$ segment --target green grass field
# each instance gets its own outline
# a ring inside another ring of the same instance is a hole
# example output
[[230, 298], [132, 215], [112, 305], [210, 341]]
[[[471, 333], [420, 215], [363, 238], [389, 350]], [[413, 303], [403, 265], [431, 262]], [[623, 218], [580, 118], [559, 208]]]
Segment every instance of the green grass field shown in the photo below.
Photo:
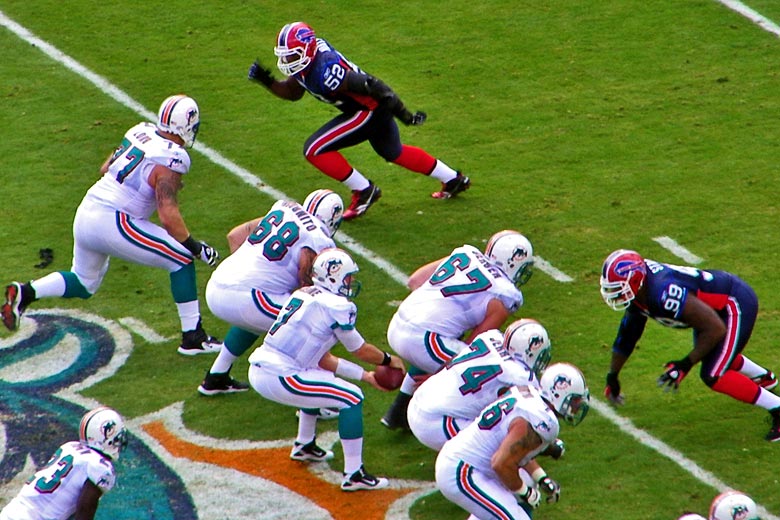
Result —
[[[343, 224], [342, 232], [406, 273], [466, 242], [480, 247], [494, 231], [514, 227], [530, 238], [538, 255], [575, 280], [564, 284], [538, 270], [524, 290], [526, 304], [517, 315], [538, 318], [548, 329], [554, 344], [553, 359], [570, 361], [581, 367], [599, 404], [619, 316], [601, 302], [597, 282], [602, 260], [611, 250], [626, 246], [662, 262], [683, 263], [652, 239], [668, 235], [705, 260], [700, 266], [735, 271], [755, 287], [762, 306], [747, 356], [778, 371], [777, 340], [780, 329], [776, 128], [780, 87], [778, 38], [713, 0], [655, 0], [442, 2], [312, 1], [285, 4], [264, 1], [105, 3], [84, 1], [0, 0], [0, 11], [154, 112], [167, 95], [186, 91], [202, 108], [199, 142], [252, 173], [268, 185], [300, 201], [315, 186], [350, 194], [304, 161], [303, 141], [335, 111], [310, 97], [291, 105], [246, 80], [246, 70], [256, 57], [272, 67], [274, 35], [284, 23], [303, 18], [359, 66], [389, 83], [411, 109], [429, 113], [425, 126], [401, 129], [403, 141], [423, 148], [471, 176], [474, 187], [462, 197], [444, 202], [429, 198], [437, 183], [383, 162], [366, 144], [345, 152], [350, 161], [383, 189], [384, 197], [365, 217]], [[38, 249], [52, 247], [56, 271], [70, 268], [72, 216], [83, 194], [98, 176], [98, 167], [139, 115], [4, 28], [0, 28], [0, 183], [4, 200], [0, 220], [0, 282], [38, 278]], [[770, 512], [780, 514], [780, 483], [774, 471], [778, 447], [764, 442], [766, 412], [709, 391], [693, 373], [676, 395], [664, 394], [654, 385], [664, 363], [688, 353], [691, 334], [650, 324], [637, 352], [621, 375], [628, 403], [616, 413], [732, 487], [745, 491]], [[596, 409], [577, 429], [561, 428], [568, 452], [563, 460], [544, 464], [563, 486], [562, 502], [539, 509], [535, 519], [663, 520], [690, 510], [705, 512], [718, 490], [623, 432]], [[212, 358], [185, 359], [170, 345], [147, 344], [137, 336], [132, 356], [116, 376], [88, 390], [88, 395], [134, 418], [182, 400], [187, 427], [214, 437], [257, 441], [294, 436], [295, 419], [268, 421], [269, 414], [289, 412], [250, 393], [212, 399], [201, 398], [195, 390]], [[274, 200], [195, 150], [180, 200], [190, 230], [227, 254], [226, 232], [235, 224], [264, 213]], [[178, 337], [178, 321], [169, 295], [167, 274], [114, 260], [99, 294], [87, 301], [41, 301], [36, 307], [78, 308], [113, 320], [132, 315], [165, 336]], [[365, 455], [370, 471], [402, 479], [432, 480], [434, 455], [408, 434], [386, 431], [378, 421], [393, 396], [367, 389]], [[386, 348], [385, 329], [405, 288], [369, 260], [358, 256], [363, 291], [358, 299], [358, 328], [370, 342]], [[410, 518], [428, 520], [468, 516], [436, 493], [414, 505]], [[222, 336], [229, 328], [211, 315], [203, 302], [204, 323], [211, 333]], [[765, 0], [750, 6], [776, 22], [780, 20], [779, 6]], [[197, 268], [202, 295], [210, 270], [201, 262]], [[246, 380], [246, 359], [234, 366], [234, 375]]]

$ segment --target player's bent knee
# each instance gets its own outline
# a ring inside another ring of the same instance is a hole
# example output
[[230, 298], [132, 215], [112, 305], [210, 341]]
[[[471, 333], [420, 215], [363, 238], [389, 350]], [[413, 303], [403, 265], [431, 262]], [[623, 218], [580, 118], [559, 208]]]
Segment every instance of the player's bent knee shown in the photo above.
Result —
[[701, 378], [705, 385], [712, 389], [714, 385], [718, 382], [719, 378], [717, 377], [706, 375], [707, 376], [702, 375]]

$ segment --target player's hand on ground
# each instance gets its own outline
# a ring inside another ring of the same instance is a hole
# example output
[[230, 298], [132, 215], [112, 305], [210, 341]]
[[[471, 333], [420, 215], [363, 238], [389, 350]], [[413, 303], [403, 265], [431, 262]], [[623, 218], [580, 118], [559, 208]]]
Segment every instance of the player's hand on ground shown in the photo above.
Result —
[[548, 476], [544, 476], [538, 483], [539, 488], [546, 496], [546, 503], [554, 503], [558, 502], [560, 498], [561, 488], [558, 482]]
[[692, 364], [687, 356], [679, 361], [670, 361], [665, 365], [666, 371], [657, 379], [657, 385], [667, 391], [671, 390], [676, 391], [678, 390], [679, 386], [692, 367]]
[[619, 406], [624, 404], [624, 396], [621, 392], [621, 387], [617, 373], [609, 372], [606, 377], [606, 386], [604, 391], [604, 395], [613, 406]]
[[538, 507], [541, 501], [541, 495], [539, 491], [536, 487], [529, 486], [525, 485], [525, 491], [516, 493], [515, 495], [519, 504], [521, 501], [526, 503], [534, 509]]

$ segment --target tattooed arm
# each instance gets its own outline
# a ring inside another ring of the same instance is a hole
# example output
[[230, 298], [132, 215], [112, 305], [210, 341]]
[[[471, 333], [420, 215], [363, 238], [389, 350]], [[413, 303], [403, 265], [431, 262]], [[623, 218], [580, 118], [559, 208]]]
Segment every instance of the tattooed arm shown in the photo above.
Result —
[[177, 195], [182, 186], [181, 175], [165, 167], [157, 165], [154, 169], [149, 178], [150, 185], [154, 188], [157, 202], [157, 211], [161, 224], [171, 236], [180, 242], [185, 241], [190, 235], [179, 209]]
[[492, 457], [491, 462], [492, 467], [506, 487], [513, 492], [521, 488], [523, 484], [518, 472], [522, 459], [529, 453], [541, 446], [542, 440], [525, 420], [518, 418], [511, 423], [508, 434]]

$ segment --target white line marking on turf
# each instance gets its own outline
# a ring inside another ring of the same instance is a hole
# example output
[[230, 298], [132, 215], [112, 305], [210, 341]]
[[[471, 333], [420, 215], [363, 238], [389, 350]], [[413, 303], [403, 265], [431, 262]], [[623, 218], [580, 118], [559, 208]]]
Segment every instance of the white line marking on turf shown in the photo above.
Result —
[[[652, 449], [673, 462], [702, 482], [716, 489], [721, 493], [732, 488], [708, 471], [703, 469], [683, 454], [662, 441], [653, 437], [646, 432], [634, 426], [630, 420], [619, 415], [613, 410], [611, 406], [593, 398], [590, 405], [603, 416], [615, 424], [622, 431], [633, 438], [638, 442]], [[762, 506], [758, 505], [759, 513], [768, 520], [780, 520], [772, 515]]]
[[544, 272], [550, 276], [554, 279], [559, 282], [566, 283], [573, 282], [573, 278], [559, 270], [553, 266], [548, 262], [542, 258], [535, 255], [534, 258], [534, 267]]
[[[72, 71], [88, 80], [113, 99], [150, 120], [155, 121], [155, 114], [150, 112], [126, 94], [101, 77], [80, 64], [51, 45], [35, 36], [22, 26], [10, 19], [0, 10], [0, 24], [30, 44], [37, 47], [50, 57]], [[630, 422], [611, 411], [608, 407], [595, 400], [593, 404], [594, 408], [624, 431], [635, 438], [639, 442], [666, 457], [679, 457], [685, 464], [680, 464], [682, 468], [704, 483], [720, 489], [728, 487], [715, 477], [683, 457], [680, 453], [641, 430], [635, 428]], [[215, 151], [201, 143], [196, 143], [195, 148], [215, 163], [220, 165], [246, 182], [256, 189], [276, 199], [288, 198], [285, 194], [268, 186], [249, 171], [242, 168]], [[355, 252], [372, 262], [377, 261], [377, 266], [384, 270], [395, 280], [405, 285], [408, 276], [340, 231], [340, 241], [354, 248]], [[766, 516], [768, 520], [780, 520], [776, 517], [767, 513], [763, 507], [759, 506], [760, 512]], [[405, 511], [399, 513], [396, 518], [408, 518]], [[726, 5], [725, 0], [720, 1]]]
[[163, 343], [171, 340], [174, 338], [167, 338], [159, 334], [154, 330], [142, 321], [132, 317], [126, 317], [118, 320], [120, 324], [132, 332], [140, 336], [149, 343]]
[[[37, 37], [24, 27], [13, 21], [0, 10], [0, 23], [22, 39], [37, 47], [44, 53], [70, 70], [89, 81], [110, 97], [150, 121], [156, 121], [156, 115], [148, 110], [120, 89], [82, 65], [47, 42]], [[275, 199], [291, 199], [285, 193], [270, 186], [254, 174], [225, 157], [210, 147], [199, 141], [194, 144], [193, 148], [215, 163], [236, 176], [251, 186]], [[404, 286], [408, 276], [392, 264], [347, 235], [340, 230], [337, 238], [349, 249], [374, 264]], [[541, 269], [560, 281], [556, 276], [568, 277], [545, 262], [550, 269]], [[551, 272], [557, 273], [554, 277]]]
[[676, 256], [691, 264], [699, 264], [704, 260], [676, 242], [675, 240], [667, 236], [654, 237], [653, 240]]
[[780, 37], [780, 26], [765, 17], [738, 0], [715, 0], [728, 8], [744, 16], [766, 31]]

